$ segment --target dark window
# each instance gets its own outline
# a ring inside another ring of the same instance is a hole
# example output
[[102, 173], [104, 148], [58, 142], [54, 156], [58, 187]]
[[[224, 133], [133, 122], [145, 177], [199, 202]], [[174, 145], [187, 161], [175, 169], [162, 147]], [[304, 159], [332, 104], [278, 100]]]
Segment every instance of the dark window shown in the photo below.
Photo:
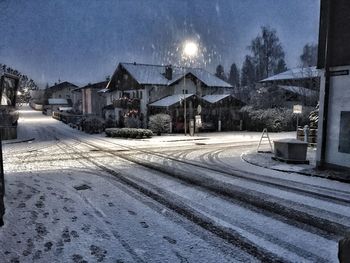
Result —
[[341, 112], [340, 125], [339, 142], [338, 151], [344, 153], [349, 153], [350, 155], [350, 111], [343, 111]]

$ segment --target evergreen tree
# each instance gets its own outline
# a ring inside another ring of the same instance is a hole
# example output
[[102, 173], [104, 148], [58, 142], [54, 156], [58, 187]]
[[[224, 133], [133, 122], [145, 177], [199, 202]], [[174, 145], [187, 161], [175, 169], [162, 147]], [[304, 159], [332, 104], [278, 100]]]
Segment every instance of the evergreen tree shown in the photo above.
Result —
[[224, 71], [224, 67], [222, 65], [218, 65], [216, 69], [216, 71], [215, 76], [216, 76], [221, 79], [226, 81], [227, 79], [227, 78]]
[[239, 71], [235, 63], [234, 62], [231, 66], [229, 75], [228, 82], [234, 87], [238, 87], [240, 84], [240, 76]]
[[255, 67], [253, 61], [252, 57], [247, 55], [243, 63], [241, 75], [241, 86], [252, 86], [256, 81]]
[[300, 56], [301, 66], [302, 67], [316, 66], [317, 62], [317, 58], [318, 46], [317, 44], [306, 44], [303, 48], [303, 52]]
[[285, 59], [280, 59], [277, 64], [276, 68], [274, 72], [274, 74], [278, 74], [287, 70], [286, 64], [284, 60]]

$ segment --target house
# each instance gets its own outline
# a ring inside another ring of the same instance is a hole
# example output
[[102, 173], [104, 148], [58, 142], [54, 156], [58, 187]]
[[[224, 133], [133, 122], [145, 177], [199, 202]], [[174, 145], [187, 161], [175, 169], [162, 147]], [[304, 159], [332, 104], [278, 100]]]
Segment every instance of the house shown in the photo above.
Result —
[[83, 87], [78, 88], [73, 90], [74, 95], [75, 94], [80, 93], [81, 99], [81, 110], [82, 114], [87, 115], [93, 115], [101, 117], [106, 117], [104, 116], [104, 112], [103, 110], [106, 105], [106, 97], [104, 93], [99, 91], [105, 88], [108, 83], [108, 81], [103, 81], [101, 82], [90, 84], [90, 83]]
[[[229, 84], [201, 68], [188, 68], [181, 67], [131, 63], [120, 63], [117, 67], [108, 84], [104, 92], [108, 92], [107, 103], [109, 108], [113, 108], [115, 120], [122, 126], [123, 122], [130, 121], [131, 126], [147, 127], [147, 123], [150, 115], [162, 112], [170, 114], [173, 120], [174, 127], [181, 130], [180, 123], [184, 124], [184, 119], [188, 121], [201, 114], [201, 110], [203, 102], [203, 96], [216, 94], [229, 95], [233, 93], [233, 87]], [[211, 102], [206, 102], [206, 105]]]
[[48, 101], [47, 106], [46, 104], [43, 108], [43, 114], [50, 115], [55, 111], [63, 111], [72, 110], [71, 104], [69, 103], [67, 99], [57, 98], [49, 98]]
[[347, 0], [321, 0], [321, 5], [319, 37], [318, 63], [317, 67], [322, 71], [320, 89], [320, 102], [318, 132], [317, 155], [316, 159], [318, 167], [322, 168], [327, 167], [341, 168], [349, 170], [350, 166], [350, 85], [350, 44], [350, 31], [348, 27], [350, 23], [350, 2]]
[[301, 104], [307, 106], [316, 106], [319, 98], [320, 72], [316, 67], [304, 67], [302, 68], [294, 68], [259, 81], [265, 88], [277, 89], [284, 94], [285, 106], [291, 107], [295, 104]]
[[47, 98], [58, 99], [65, 99], [67, 100], [69, 105], [72, 106], [75, 111], [79, 111], [81, 107], [80, 105], [81, 103], [81, 94], [78, 92], [73, 92], [74, 90], [78, 88], [79, 87], [69, 82], [65, 81], [54, 85], [46, 89], [46, 96]]
[[72, 91], [77, 88], [79, 87], [69, 82], [65, 81], [54, 85], [48, 88], [48, 91], [51, 98], [57, 98], [68, 99], [66, 100], [72, 99]]

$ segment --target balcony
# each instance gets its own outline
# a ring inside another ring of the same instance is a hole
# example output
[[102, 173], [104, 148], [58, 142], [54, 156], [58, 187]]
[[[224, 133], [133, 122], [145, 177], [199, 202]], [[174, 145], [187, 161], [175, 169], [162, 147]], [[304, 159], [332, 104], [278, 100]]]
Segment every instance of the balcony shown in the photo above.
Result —
[[120, 98], [113, 100], [113, 105], [115, 108], [130, 109], [139, 109], [140, 107], [140, 99], [136, 98], [131, 99], [126, 97], [121, 97], [123, 98]]

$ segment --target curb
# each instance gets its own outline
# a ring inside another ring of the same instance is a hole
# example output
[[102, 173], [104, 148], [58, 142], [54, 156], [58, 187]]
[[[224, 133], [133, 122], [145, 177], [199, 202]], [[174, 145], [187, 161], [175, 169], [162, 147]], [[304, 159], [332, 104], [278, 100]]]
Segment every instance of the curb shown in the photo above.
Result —
[[336, 176], [331, 176], [333, 175], [327, 176], [321, 174], [299, 171], [294, 171], [282, 169], [274, 168], [268, 166], [260, 165], [259, 163], [250, 161], [244, 158], [244, 156], [248, 153], [242, 153], [241, 155], [241, 159], [247, 163], [248, 163], [255, 166], [264, 168], [281, 172], [291, 173], [298, 174], [306, 176], [315, 177], [332, 180], [341, 182], [346, 183], [350, 183], [350, 179], [347, 179]]
[[21, 143], [25, 142], [29, 142], [35, 140], [35, 138], [28, 138], [30, 139], [14, 140], [16, 141], [3, 142], [3, 145], [8, 145]]

